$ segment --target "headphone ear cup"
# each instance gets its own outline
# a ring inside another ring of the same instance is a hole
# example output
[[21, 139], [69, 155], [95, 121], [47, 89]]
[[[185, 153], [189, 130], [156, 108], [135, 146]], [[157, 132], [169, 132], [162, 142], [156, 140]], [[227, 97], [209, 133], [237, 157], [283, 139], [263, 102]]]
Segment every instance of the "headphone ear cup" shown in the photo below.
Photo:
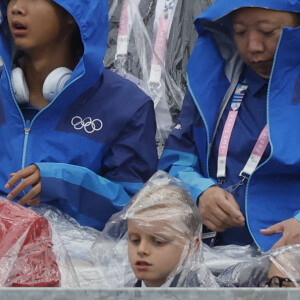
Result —
[[29, 101], [29, 92], [25, 77], [23, 71], [20, 67], [17, 67], [12, 70], [11, 78], [12, 82], [12, 86], [14, 91], [15, 97], [18, 103], [21, 104], [27, 104]]
[[50, 102], [58, 95], [72, 75], [72, 71], [69, 69], [65, 67], [59, 67], [51, 72], [46, 78], [43, 85], [43, 95], [46, 100]]

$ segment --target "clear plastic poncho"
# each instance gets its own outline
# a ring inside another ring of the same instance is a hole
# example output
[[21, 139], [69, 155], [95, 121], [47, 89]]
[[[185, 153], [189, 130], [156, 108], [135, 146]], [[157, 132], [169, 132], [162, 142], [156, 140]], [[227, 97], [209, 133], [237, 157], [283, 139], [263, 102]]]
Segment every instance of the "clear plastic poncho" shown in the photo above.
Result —
[[[129, 202], [122, 211], [112, 216], [92, 247], [92, 252], [97, 266], [106, 277], [106, 287], [138, 286], [139, 279], [147, 284], [147, 277], [151, 271], [155, 278], [162, 275], [163, 281], [161, 286], [180, 286], [217, 287], [215, 279], [203, 262], [201, 240], [201, 230], [202, 226], [200, 213], [186, 187], [181, 182], [162, 171], [158, 171]], [[162, 273], [168, 273], [163, 276]]]
[[296, 244], [294, 245], [287, 245], [276, 249], [272, 249], [258, 257], [247, 262], [240, 263], [232, 266], [223, 271], [219, 276], [219, 278], [226, 286], [247, 287], [300, 287], [300, 244]]
[[110, 0], [109, 23], [109, 33], [108, 46], [104, 62], [105, 67], [132, 81], [154, 100], [157, 124], [157, 147], [160, 156], [163, 149], [165, 141], [179, 114], [186, 88], [186, 65], [194, 46], [197, 36], [193, 22], [196, 16], [206, 9], [214, 0], [119, 0]]
[[259, 252], [255, 244], [242, 246], [240, 245], [222, 245], [218, 246], [210, 247], [203, 242], [203, 255], [205, 264], [214, 275], [218, 275], [225, 270], [230, 267], [239, 263], [243, 263], [247, 262], [248, 263], [254, 260], [262, 254]]

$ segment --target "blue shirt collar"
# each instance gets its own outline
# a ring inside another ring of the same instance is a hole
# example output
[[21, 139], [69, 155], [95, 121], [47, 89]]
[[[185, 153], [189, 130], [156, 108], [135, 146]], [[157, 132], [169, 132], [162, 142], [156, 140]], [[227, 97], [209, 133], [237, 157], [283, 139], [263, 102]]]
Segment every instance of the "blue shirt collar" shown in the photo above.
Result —
[[254, 72], [251, 68], [247, 66], [244, 72], [244, 79], [245, 81], [248, 85], [248, 93], [253, 96], [259, 92], [261, 91], [261, 89], [266, 87], [268, 83], [269, 82], [258, 75], [258, 74]]

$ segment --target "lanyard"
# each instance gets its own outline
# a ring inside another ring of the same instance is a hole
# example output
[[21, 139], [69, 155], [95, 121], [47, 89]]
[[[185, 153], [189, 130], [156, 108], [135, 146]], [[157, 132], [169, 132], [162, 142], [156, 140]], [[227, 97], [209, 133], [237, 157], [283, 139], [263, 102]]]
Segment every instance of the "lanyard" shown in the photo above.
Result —
[[[177, 3], [176, 0], [158, 0], [157, 3], [156, 15], [156, 19], [159, 18], [153, 54], [151, 63], [150, 78], [150, 83], [160, 85], [162, 69], [162, 65], [163, 65], [165, 61], [167, 42], [169, 33], [169, 29], [173, 20], [174, 12]], [[116, 59], [122, 58], [126, 60], [128, 52], [128, 48], [129, 38], [132, 28], [133, 24], [132, 18], [130, 10], [130, 0], [123, 0], [118, 32], [117, 42]], [[162, 13], [159, 12], [162, 10]]]
[[151, 65], [150, 75], [149, 82], [153, 84], [157, 84], [160, 85], [162, 69], [165, 61], [166, 54], [167, 44], [169, 33], [169, 29], [172, 23], [174, 12], [176, 5], [176, 0], [166, 0], [164, 8], [159, 20], [154, 47], [154, 50]]
[[128, 47], [129, 37], [132, 27], [132, 21], [130, 11], [129, 0], [123, 0], [123, 2], [120, 19], [118, 33], [117, 39], [117, 43], [116, 58], [124, 56], [126, 56], [128, 51]]
[[131, 81], [137, 85], [141, 89], [145, 92], [148, 93], [147, 83], [131, 74], [127, 72], [128, 66], [127, 67], [128, 57], [127, 58], [128, 51], [129, 37], [132, 30], [133, 23], [132, 18], [132, 10], [136, 11], [135, 10], [138, 6], [141, 0], [123, 0], [118, 31], [117, 41], [117, 45], [115, 59], [115, 63], [116, 73]]
[[[227, 160], [229, 144], [232, 132], [238, 115], [239, 109], [241, 105], [245, 95], [248, 85], [239, 83], [236, 88], [234, 94], [231, 104], [231, 108], [228, 114], [223, 130], [220, 142], [218, 154], [217, 178], [226, 178], [226, 160]], [[239, 176], [243, 177], [243, 180], [249, 177], [253, 173], [260, 161], [264, 153], [269, 142], [268, 131], [267, 124], [261, 132], [257, 141], [243, 169], [239, 174]]]
[[268, 126], [266, 125], [265, 125], [256, 143], [248, 160], [242, 171], [240, 172], [239, 176], [245, 177], [249, 176], [253, 173], [262, 157], [264, 153], [269, 142], [268, 130]]

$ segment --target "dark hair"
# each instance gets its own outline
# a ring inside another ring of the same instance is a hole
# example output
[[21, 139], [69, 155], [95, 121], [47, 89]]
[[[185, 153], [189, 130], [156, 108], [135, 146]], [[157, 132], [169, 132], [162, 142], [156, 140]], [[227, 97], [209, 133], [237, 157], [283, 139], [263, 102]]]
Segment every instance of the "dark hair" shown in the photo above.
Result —
[[78, 24], [76, 23], [74, 30], [72, 34], [71, 41], [71, 47], [73, 50], [74, 58], [78, 60], [83, 56], [84, 51], [84, 47], [81, 36], [80, 30]]
[[300, 26], [300, 13], [293, 13], [295, 20], [296, 27]]

